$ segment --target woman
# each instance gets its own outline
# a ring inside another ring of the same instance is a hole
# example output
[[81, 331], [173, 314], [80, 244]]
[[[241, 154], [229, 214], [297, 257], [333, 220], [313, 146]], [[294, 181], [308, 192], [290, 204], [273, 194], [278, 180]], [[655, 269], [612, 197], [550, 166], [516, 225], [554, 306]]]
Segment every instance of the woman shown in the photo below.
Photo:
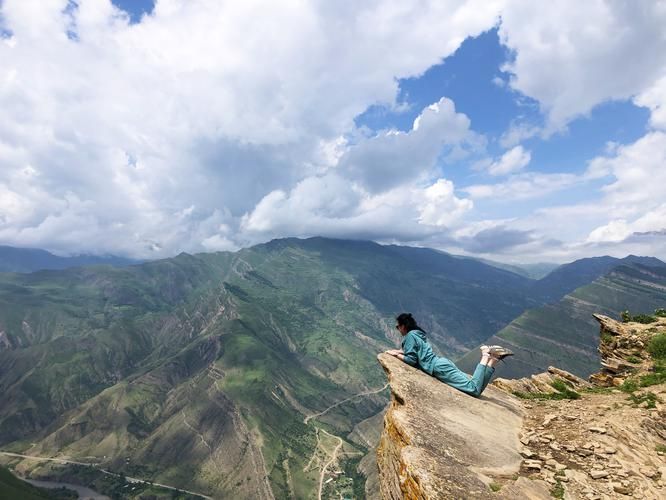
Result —
[[492, 377], [496, 363], [506, 357], [513, 355], [511, 351], [500, 346], [481, 346], [482, 357], [471, 378], [456, 367], [454, 363], [446, 358], [436, 356], [426, 339], [424, 330], [420, 328], [410, 313], [402, 313], [396, 319], [396, 327], [403, 337], [402, 350], [390, 350], [385, 352], [396, 357], [410, 365], [418, 368], [445, 383], [461, 391], [476, 397], [480, 396]]

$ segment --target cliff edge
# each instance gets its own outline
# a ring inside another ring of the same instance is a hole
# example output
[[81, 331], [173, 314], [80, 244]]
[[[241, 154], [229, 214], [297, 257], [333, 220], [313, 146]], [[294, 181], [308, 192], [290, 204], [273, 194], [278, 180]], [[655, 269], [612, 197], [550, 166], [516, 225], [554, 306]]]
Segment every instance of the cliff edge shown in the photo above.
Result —
[[547, 485], [541, 481], [518, 481], [499, 495], [492, 492], [490, 485], [496, 477], [511, 477], [520, 470], [521, 462], [519, 437], [522, 426], [524, 410], [517, 398], [489, 386], [480, 399], [474, 398], [458, 391], [389, 355], [381, 354], [377, 358], [387, 374], [391, 389], [391, 402], [384, 419], [384, 428], [377, 451], [381, 496], [386, 499], [489, 498], [549, 498]]
[[377, 450], [380, 492], [383, 499], [505, 498], [510, 499], [548, 499], [552, 498], [600, 500], [629, 497], [656, 499], [666, 497], [666, 318], [656, 318], [650, 323], [619, 322], [604, 316], [594, 315], [601, 325], [599, 350], [602, 360], [601, 371], [585, 381], [565, 371], [550, 366], [547, 372], [518, 380], [496, 379], [477, 400], [390, 356], [381, 353], [377, 358], [387, 374], [391, 389], [391, 401], [384, 420], [384, 428]]

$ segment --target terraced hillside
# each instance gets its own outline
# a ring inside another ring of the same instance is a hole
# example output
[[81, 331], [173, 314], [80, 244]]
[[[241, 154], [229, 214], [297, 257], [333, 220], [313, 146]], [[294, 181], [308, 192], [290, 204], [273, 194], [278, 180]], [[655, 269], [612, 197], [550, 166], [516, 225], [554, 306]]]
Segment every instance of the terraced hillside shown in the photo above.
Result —
[[[592, 314], [599, 313], [617, 318], [625, 308], [635, 313], [650, 313], [666, 304], [666, 266], [655, 259], [657, 266], [650, 266], [637, 263], [624, 264], [616, 267], [607, 274], [584, 286], [580, 287], [557, 302], [526, 311], [484, 343], [501, 344], [513, 349], [516, 355], [501, 367], [501, 377], [508, 378], [527, 376], [542, 371], [550, 364], [584, 377], [590, 375], [599, 366], [598, 343], [598, 325]], [[460, 366], [469, 369], [476, 363], [477, 351], [472, 351], [458, 362]]]
[[[385, 404], [384, 377], [375, 359], [377, 352], [395, 345], [398, 339], [393, 326], [395, 312], [410, 310], [424, 323], [434, 343], [447, 353], [461, 353], [500, 328], [526, 308], [540, 303], [527, 292], [532, 281], [475, 261], [464, 261], [433, 251], [316, 238], [309, 240], [280, 240], [234, 253], [190, 255], [123, 268], [86, 268], [0, 276], [0, 446], [32, 456], [68, 455], [113, 471], [217, 497], [254, 498], [306, 497], [320, 489], [329, 455], [335, 448], [352, 484], [340, 478], [326, 485], [330, 492], [362, 488], [362, 479], [354, 474], [365, 447], [346, 442], [337, 448], [338, 438], [324, 438], [324, 431], [344, 438], [356, 425], [381, 410]], [[43, 464], [26, 461], [14, 465], [26, 472], [47, 471]]]

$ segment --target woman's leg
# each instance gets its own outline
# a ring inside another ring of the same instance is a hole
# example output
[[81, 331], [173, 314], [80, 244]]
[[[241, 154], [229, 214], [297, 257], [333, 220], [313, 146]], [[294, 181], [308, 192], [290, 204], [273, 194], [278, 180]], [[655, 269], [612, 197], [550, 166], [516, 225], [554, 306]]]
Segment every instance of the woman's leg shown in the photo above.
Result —
[[457, 368], [455, 364], [446, 358], [439, 358], [438, 362], [433, 372], [434, 377], [456, 389], [471, 395], [477, 397], [482, 393], [494, 370], [486, 365], [479, 363], [476, 368], [474, 373], [471, 378], [466, 374]]

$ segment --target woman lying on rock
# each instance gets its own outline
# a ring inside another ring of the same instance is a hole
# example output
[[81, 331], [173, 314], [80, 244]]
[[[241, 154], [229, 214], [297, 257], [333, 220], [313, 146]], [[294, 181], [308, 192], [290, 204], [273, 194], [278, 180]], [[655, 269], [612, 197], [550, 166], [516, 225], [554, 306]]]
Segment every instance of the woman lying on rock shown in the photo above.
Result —
[[454, 363], [447, 358], [435, 356], [426, 338], [424, 330], [420, 328], [410, 313], [402, 313], [396, 319], [396, 327], [403, 337], [402, 350], [390, 350], [385, 353], [396, 357], [410, 365], [416, 367], [443, 382], [458, 390], [476, 397], [480, 396], [486, 387], [495, 371], [494, 367], [498, 361], [514, 354], [509, 350], [500, 346], [481, 346], [482, 357], [471, 378], [456, 367]]

